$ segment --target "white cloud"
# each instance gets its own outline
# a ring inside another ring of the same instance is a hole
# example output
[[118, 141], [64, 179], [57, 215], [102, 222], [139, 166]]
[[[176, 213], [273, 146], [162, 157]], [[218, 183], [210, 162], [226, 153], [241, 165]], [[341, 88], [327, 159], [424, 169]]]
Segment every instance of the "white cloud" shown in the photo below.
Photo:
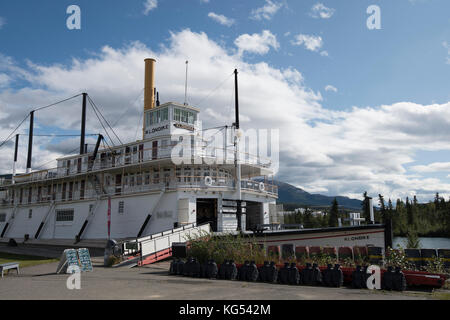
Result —
[[331, 85], [327, 85], [325, 88], [325, 91], [329, 91], [338, 92], [338, 89], [335, 87]]
[[450, 162], [437, 162], [426, 165], [422, 165], [412, 166], [411, 169], [412, 170], [416, 172], [423, 173], [447, 172], [450, 172]]
[[227, 18], [226, 16], [214, 13], [215, 12], [209, 12], [208, 15], [210, 18], [221, 24], [229, 27], [235, 23], [235, 20], [231, 18]]
[[10, 78], [7, 74], [0, 73], [0, 88], [3, 87], [5, 87], [10, 84], [11, 79]]
[[326, 19], [331, 18], [335, 11], [335, 9], [326, 7], [321, 3], [316, 3], [311, 9], [310, 16], [314, 18], [319, 18]]
[[247, 34], [243, 34], [238, 37], [234, 42], [237, 47], [238, 47], [238, 51], [240, 55], [245, 51], [258, 54], [265, 54], [269, 51], [270, 47], [277, 49], [279, 48], [279, 44], [277, 41], [276, 36], [272, 34], [269, 30], [263, 30], [261, 34], [256, 33], [251, 35]]
[[0, 17], [0, 30], [6, 23], [6, 19], [2, 17]]
[[270, 0], [266, 0], [266, 4], [262, 7], [255, 9], [252, 10], [250, 14], [250, 18], [256, 20], [261, 20], [265, 19], [267, 20], [271, 20], [272, 18], [276, 13], [283, 5], [282, 3], [278, 2], [273, 2]]
[[[299, 34], [295, 36], [295, 41], [294, 39], [291, 43], [295, 45], [304, 45], [306, 49], [310, 50], [311, 51], [317, 51], [321, 48], [323, 44], [323, 39], [319, 36], [307, 35], [303, 34]], [[327, 52], [326, 55], [328, 54]]]
[[144, 9], [143, 13], [146, 15], [148, 15], [148, 13], [154, 9], [156, 9], [158, 4], [157, 0], [145, 0], [144, 5]]
[[[10, 87], [0, 90], [0, 139], [4, 139], [32, 107], [41, 106], [84, 91], [88, 92], [111, 124], [124, 143], [138, 139], [143, 106], [142, 97], [138, 98], [143, 86], [144, 58], [153, 57], [157, 60], [155, 78], [161, 101], [184, 101], [184, 72], [186, 58], [190, 63], [189, 102], [201, 109], [200, 117], [206, 128], [233, 122], [232, 77], [209, 96], [211, 91], [237, 67], [239, 71], [239, 89], [241, 104], [242, 129], [257, 128], [278, 128], [280, 132], [280, 163], [279, 179], [310, 190], [322, 190], [330, 195], [361, 196], [365, 190], [372, 195], [384, 194], [385, 199], [417, 195], [420, 200], [432, 199], [436, 191], [445, 196], [450, 195], [450, 184], [444, 179], [427, 177], [425, 172], [407, 171], [406, 167], [415, 161], [415, 153], [421, 150], [432, 151], [450, 151], [450, 103], [423, 105], [410, 102], [401, 102], [382, 106], [357, 107], [344, 111], [332, 111], [321, 106], [322, 96], [307, 87], [300, 71], [294, 68], [280, 69], [263, 62], [249, 63], [231, 48], [220, 45], [205, 34], [185, 30], [171, 34], [166, 45], [149, 48], [138, 42], [120, 48], [104, 47], [101, 51], [86, 59], [75, 59], [69, 64], [31, 64], [21, 69], [11, 58], [0, 56], [0, 68], [13, 81], [19, 77], [26, 86], [20, 88]], [[77, 99], [36, 113], [36, 135], [46, 126], [79, 132], [81, 99]], [[33, 153], [35, 167], [61, 155], [61, 143], [51, 147], [49, 138], [36, 137]], [[9, 144], [0, 150], [0, 172], [11, 172], [13, 146]], [[87, 131], [93, 133], [103, 131], [89, 108], [88, 113]], [[26, 141], [22, 141], [20, 147], [19, 172], [25, 168]], [[76, 147], [76, 139], [66, 145]], [[19, 131], [26, 132], [27, 122]]]

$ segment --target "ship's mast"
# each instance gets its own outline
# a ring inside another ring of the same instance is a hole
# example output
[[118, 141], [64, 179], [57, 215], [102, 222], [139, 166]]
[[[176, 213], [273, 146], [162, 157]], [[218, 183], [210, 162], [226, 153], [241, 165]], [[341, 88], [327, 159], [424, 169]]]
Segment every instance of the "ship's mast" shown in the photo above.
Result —
[[239, 140], [240, 136], [239, 123], [239, 112], [238, 89], [238, 73], [237, 69], [234, 70], [235, 80], [235, 125], [234, 123], [235, 131], [235, 159], [236, 181], [236, 189], [238, 198], [237, 201], [237, 231], [241, 231], [242, 228], [241, 223], [242, 208], [241, 201], [242, 197], [241, 196], [241, 165], [239, 159]]
[[12, 184], [14, 184], [14, 178], [16, 174], [16, 166], [18, 153], [19, 135], [20, 134], [16, 134], [15, 145], [14, 159], [13, 166], [13, 171]]
[[80, 155], [84, 154], [86, 150], [85, 143], [85, 138], [86, 118], [86, 101], [87, 93], [82, 93], [83, 97], [82, 102], [82, 108], [81, 127], [81, 131], [80, 136], [81, 134], [80, 141]]
[[27, 160], [27, 164], [26, 173], [27, 173], [31, 172], [32, 154], [33, 137], [34, 119], [34, 110], [30, 112], [30, 116], [29, 133], [28, 151]]

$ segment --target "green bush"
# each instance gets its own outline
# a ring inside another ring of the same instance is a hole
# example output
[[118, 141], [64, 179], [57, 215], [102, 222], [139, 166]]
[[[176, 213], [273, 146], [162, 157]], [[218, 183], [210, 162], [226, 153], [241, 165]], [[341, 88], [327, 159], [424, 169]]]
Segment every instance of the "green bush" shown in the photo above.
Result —
[[107, 260], [105, 265], [106, 267], [110, 267], [121, 262], [121, 259], [113, 255], [112, 255], [110, 256], [109, 256]]
[[200, 233], [192, 236], [188, 236], [186, 240], [189, 242], [188, 251], [188, 255], [196, 258], [201, 263], [205, 263], [208, 259], [212, 259], [218, 263], [221, 263], [225, 260], [233, 260], [239, 264], [244, 263], [246, 260], [253, 261], [258, 264], [263, 263], [266, 258], [264, 248], [258, 244], [255, 237], [245, 237], [239, 234], [235, 235], [230, 234], [217, 236], [204, 233]]

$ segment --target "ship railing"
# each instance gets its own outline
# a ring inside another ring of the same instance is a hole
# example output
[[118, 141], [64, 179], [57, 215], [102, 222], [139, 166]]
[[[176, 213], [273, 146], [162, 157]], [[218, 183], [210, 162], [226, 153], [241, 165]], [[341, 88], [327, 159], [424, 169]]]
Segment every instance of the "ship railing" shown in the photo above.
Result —
[[[108, 152], [105, 149], [102, 153], [108, 156], [98, 158], [94, 160], [88, 160], [89, 155], [81, 155], [80, 158], [72, 159], [67, 160], [66, 165], [62, 165], [56, 167], [15, 176], [14, 179], [16, 183], [38, 181], [59, 178], [101, 170], [132, 165], [147, 163], [156, 160], [172, 159], [172, 150], [175, 146], [173, 145], [150, 148], [128, 153]], [[215, 147], [193, 147], [190, 151], [188, 158], [191, 159], [199, 158], [204, 160], [205, 164], [234, 164], [234, 153], [232, 149], [228, 148], [227, 149]], [[253, 165], [268, 168], [271, 166], [271, 161], [262, 157], [253, 155], [245, 152], [240, 152], [240, 164]], [[61, 164], [65, 162], [60, 161]]]
[[241, 180], [241, 189], [243, 189], [255, 191], [265, 192], [277, 195], [278, 193], [278, 189], [276, 185], [273, 185], [266, 182], [253, 180]]
[[0, 178], [0, 186], [6, 186], [11, 184], [12, 182], [12, 180], [10, 179], [4, 178]]
[[[124, 183], [119, 185], [103, 183], [103, 187], [106, 193], [103, 196], [111, 196], [136, 194], [155, 191], [159, 191], [165, 188], [166, 190], [187, 189], [217, 189], [226, 191], [235, 189], [235, 179], [230, 177], [222, 176], [210, 176], [182, 175], [158, 178], [151, 177], [148, 182], [142, 174], [140, 179], [128, 179], [128, 183]], [[22, 188], [22, 197], [19, 190], [15, 190], [14, 197], [12, 190], [1, 191], [0, 196], [0, 205], [7, 206], [17, 204], [23, 205], [45, 203], [52, 201], [62, 202], [94, 199], [98, 197], [97, 190], [93, 187], [86, 187], [81, 190], [81, 183], [66, 184], [66, 189], [64, 193], [62, 184], [53, 184], [52, 189], [49, 194], [47, 187], [37, 188], [33, 188], [31, 196], [29, 194], [29, 188]], [[241, 189], [265, 194], [278, 195], [277, 187], [266, 182], [250, 180], [241, 180]]]

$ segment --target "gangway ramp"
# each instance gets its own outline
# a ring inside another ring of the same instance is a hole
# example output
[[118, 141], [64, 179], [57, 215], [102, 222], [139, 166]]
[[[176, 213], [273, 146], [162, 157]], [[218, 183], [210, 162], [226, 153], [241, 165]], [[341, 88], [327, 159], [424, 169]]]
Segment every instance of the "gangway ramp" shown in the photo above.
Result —
[[211, 227], [209, 223], [198, 225], [194, 223], [183, 226], [136, 239], [126, 241], [122, 242], [122, 249], [123, 255], [126, 260], [115, 266], [123, 266], [134, 267], [154, 263], [172, 256], [172, 244], [175, 242], [185, 242], [190, 238], [207, 235], [211, 233]]

